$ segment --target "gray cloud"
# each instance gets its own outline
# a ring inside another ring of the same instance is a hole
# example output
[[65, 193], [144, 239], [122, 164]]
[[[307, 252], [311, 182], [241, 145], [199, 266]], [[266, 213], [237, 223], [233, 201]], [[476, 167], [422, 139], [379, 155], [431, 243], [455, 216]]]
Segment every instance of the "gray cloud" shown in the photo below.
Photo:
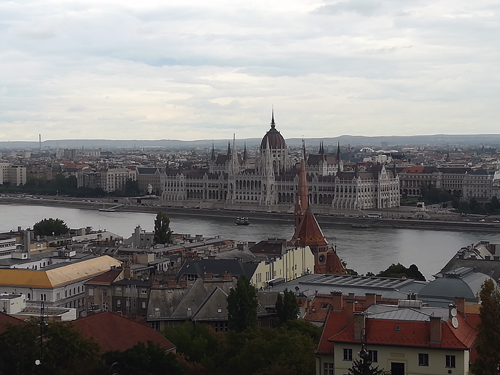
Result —
[[41, 132], [46, 139], [69, 138], [108, 138], [129, 139], [150, 138], [207, 139], [256, 136], [256, 131], [263, 135], [268, 128], [270, 108], [274, 103], [279, 128], [286, 137], [316, 137], [346, 134], [394, 134], [463, 133], [480, 123], [482, 132], [496, 132], [500, 111], [497, 107], [500, 81], [496, 66], [500, 58], [499, 31], [499, 5], [491, 1], [439, 0], [356, 0], [317, 2], [290, 0], [285, 6], [258, 0], [234, 2], [187, 0], [174, 6], [160, 0], [144, 2], [110, 0], [105, 2], [94, 0], [68, 2], [55, 0], [50, 7], [39, 1], [0, 1], [0, 139], [36, 139]]

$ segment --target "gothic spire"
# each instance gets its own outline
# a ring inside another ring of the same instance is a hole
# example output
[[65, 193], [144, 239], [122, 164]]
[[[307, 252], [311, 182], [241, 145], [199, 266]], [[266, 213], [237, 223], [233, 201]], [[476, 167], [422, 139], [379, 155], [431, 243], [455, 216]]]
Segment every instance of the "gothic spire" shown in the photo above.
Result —
[[215, 150], [214, 143], [212, 143], [211, 158], [211, 159], [213, 162], [216, 158], [215, 154]]
[[341, 171], [341, 156], [340, 147], [340, 143], [338, 140], [337, 157], [337, 172], [340, 173]]
[[271, 128], [275, 129], [273, 128], [275, 128], [274, 112], [274, 108], [272, 109], [272, 113]]
[[230, 156], [231, 154], [231, 148], [230, 141], [228, 141], [228, 143], [227, 156]]

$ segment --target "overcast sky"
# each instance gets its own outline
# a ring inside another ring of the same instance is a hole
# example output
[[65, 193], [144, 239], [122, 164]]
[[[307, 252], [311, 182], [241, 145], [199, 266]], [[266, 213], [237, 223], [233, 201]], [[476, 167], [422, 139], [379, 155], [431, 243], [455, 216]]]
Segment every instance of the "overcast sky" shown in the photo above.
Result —
[[0, 140], [37, 140], [40, 133], [43, 139], [216, 139], [262, 137], [268, 129], [273, 105], [277, 127], [285, 137], [333, 137], [341, 135], [386, 135], [498, 133], [500, 114], [500, 2], [484, 0], [354, 0], [338, 1], [294, 0], [182, 0], [42, 0], [0, 0]]

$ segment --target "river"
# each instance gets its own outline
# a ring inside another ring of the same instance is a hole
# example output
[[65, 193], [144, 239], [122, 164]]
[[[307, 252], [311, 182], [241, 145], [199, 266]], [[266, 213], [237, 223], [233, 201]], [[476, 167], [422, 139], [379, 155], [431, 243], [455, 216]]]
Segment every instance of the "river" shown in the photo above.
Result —
[[[393, 263], [401, 263], [407, 267], [415, 263], [427, 279], [432, 279], [432, 275], [438, 272], [461, 247], [482, 240], [487, 240], [493, 243], [500, 243], [500, 233], [484, 232], [469, 232], [421, 230], [392, 228], [363, 228], [355, 229], [348, 226], [322, 223], [323, 232], [332, 245], [336, 244], [339, 256], [347, 262], [347, 266], [362, 274], [369, 272], [377, 273]], [[121, 212], [101, 212], [96, 209], [92, 210], [17, 204], [1, 204], [0, 209], [0, 232], [16, 230], [19, 226], [24, 229], [32, 226], [37, 222], [45, 218], [58, 218], [64, 220], [69, 227], [78, 228], [90, 226], [97, 230], [108, 230], [126, 238], [130, 237], [135, 227], [139, 224], [144, 230], [153, 231], [155, 214], [149, 213]], [[170, 217], [172, 230], [177, 233], [200, 234], [207, 237], [219, 236], [223, 238], [245, 241], [258, 241], [270, 238], [283, 238], [290, 239], [293, 234], [293, 221], [286, 221], [254, 219], [249, 226], [236, 226], [232, 218], [195, 216], [172, 213]]]

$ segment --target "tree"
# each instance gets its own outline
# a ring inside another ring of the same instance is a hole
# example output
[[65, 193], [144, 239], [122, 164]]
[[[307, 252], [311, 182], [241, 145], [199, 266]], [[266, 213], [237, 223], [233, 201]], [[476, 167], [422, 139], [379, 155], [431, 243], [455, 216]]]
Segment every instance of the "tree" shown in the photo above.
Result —
[[170, 220], [167, 214], [163, 211], [159, 211], [156, 216], [154, 224], [154, 244], [165, 244], [170, 243], [170, 240], [172, 232], [169, 226]]
[[480, 294], [481, 303], [480, 312], [480, 321], [477, 326], [476, 349], [478, 356], [471, 369], [473, 374], [480, 375], [496, 375], [500, 373], [499, 369], [500, 361], [500, 323], [498, 318], [500, 315], [500, 292], [491, 279], [487, 279], [483, 284]]
[[44, 235], [48, 236], [53, 235], [59, 235], [68, 233], [69, 228], [62, 219], [54, 219], [50, 218], [48, 219], [44, 219], [34, 224], [33, 228], [35, 235]]
[[399, 263], [397, 264], [392, 264], [389, 268], [384, 271], [382, 271], [376, 276], [384, 277], [409, 278], [421, 281], [425, 281], [425, 278], [421, 272], [419, 271], [417, 266], [413, 264], [408, 268]]
[[255, 287], [250, 284], [249, 280], [245, 274], [243, 274], [238, 277], [236, 288], [232, 288], [227, 298], [228, 306], [228, 328], [237, 332], [241, 332], [249, 328], [257, 327], [258, 322], [257, 313], [258, 302], [257, 299], [257, 291]]
[[[172, 353], [168, 353], [160, 345], [148, 342], [147, 346], [141, 342], [131, 348], [124, 351], [112, 351], [102, 354], [106, 364], [106, 370], [112, 367], [115, 372], [121, 375], [161, 375], [165, 374], [174, 375], [187, 375], [188, 373], [185, 367], [177, 359], [176, 355]], [[107, 371], [101, 373], [108, 373]]]
[[280, 325], [281, 325], [288, 321], [297, 319], [299, 312], [299, 302], [296, 297], [294, 293], [285, 289], [282, 296], [281, 294], [278, 294], [276, 303], [275, 305]]
[[348, 369], [348, 374], [351, 375], [383, 375], [387, 373], [382, 369], [379, 369], [379, 366], [373, 367], [370, 361], [364, 360], [354, 359], [352, 365], [352, 367]]
[[[0, 374], [35, 374], [42, 373], [58, 375], [69, 374], [85, 375], [90, 373], [100, 365], [99, 346], [93, 339], [86, 339], [80, 332], [61, 322], [51, 322], [41, 327], [39, 319], [33, 319], [25, 324], [8, 326], [0, 336]], [[34, 363], [37, 359], [41, 362], [38, 366]]]

